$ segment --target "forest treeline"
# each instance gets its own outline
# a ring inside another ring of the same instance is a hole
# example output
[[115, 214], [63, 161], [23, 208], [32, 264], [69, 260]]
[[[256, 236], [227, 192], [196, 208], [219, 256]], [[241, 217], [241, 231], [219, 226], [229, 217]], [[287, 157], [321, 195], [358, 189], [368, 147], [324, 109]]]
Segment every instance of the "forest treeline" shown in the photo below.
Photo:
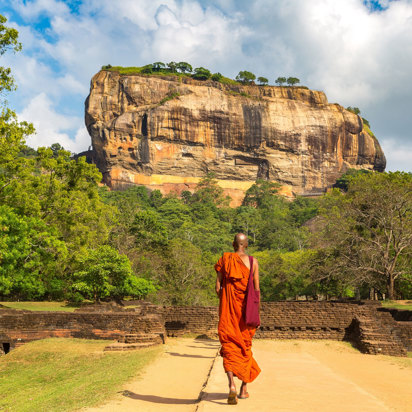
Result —
[[[164, 196], [158, 191], [135, 186], [123, 191], [111, 191], [99, 185], [102, 177], [96, 166], [87, 163], [84, 157], [74, 157], [58, 144], [35, 150], [26, 145], [26, 138], [35, 132], [31, 124], [19, 121], [16, 114], [7, 104], [3, 94], [16, 88], [10, 69], [0, 66], [0, 95], [1, 101], [0, 124], [0, 300], [23, 300], [66, 299], [74, 302], [131, 297], [169, 304], [206, 305], [218, 303], [214, 294], [215, 273], [212, 267], [222, 253], [230, 250], [234, 234], [241, 231], [250, 238], [250, 252], [259, 260], [262, 296], [264, 300], [327, 296], [367, 298], [371, 287], [386, 297], [412, 298], [412, 175], [407, 173], [379, 173], [360, 171], [349, 171], [337, 181], [334, 189], [318, 199], [299, 198], [289, 201], [278, 194], [278, 184], [260, 179], [248, 189], [241, 206], [233, 209], [213, 175], [204, 175], [194, 191]], [[7, 51], [19, 51], [18, 32], [6, 26], [6, 19], [0, 15], [0, 56]]]
[[246, 193], [242, 206], [233, 209], [213, 175], [206, 175], [198, 184], [195, 191], [163, 196], [158, 190], [150, 191], [142, 186], [135, 186], [123, 191], [112, 191], [98, 186], [101, 176], [96, 167], [86, 163], [84, 158], [73, 159], [68, 152], [57, 146], [32, 150], [23, 145], [18, 152], [9, 146], [9, 161], [5, 162], [3, 149], [0, 200], [0, 295], [2, 299], [40, 300], [45, 299], [66, 299], [77, 302], [87, 299], [145, 298], [157, 303], [197, 305], [215, 304], [213, 265], [224, 251], [230, 251], [234, 234], [241, 231], [250, 238], [250, 252], [259, 260], [263, 300], [293, 299], [300, 296], [316, 299], [320, 296], [357, 297], [367, 298], [370, 286], [387, 295], [392, 284], [392, 296], [411, 298], [411, 237], [412, 177], [404, 173], [374, 173], [350, 171], [337, 182], [336, 188], [319, 199], [299, 198], [289, 201], [278, 194], [278, 184], [259, 179]]

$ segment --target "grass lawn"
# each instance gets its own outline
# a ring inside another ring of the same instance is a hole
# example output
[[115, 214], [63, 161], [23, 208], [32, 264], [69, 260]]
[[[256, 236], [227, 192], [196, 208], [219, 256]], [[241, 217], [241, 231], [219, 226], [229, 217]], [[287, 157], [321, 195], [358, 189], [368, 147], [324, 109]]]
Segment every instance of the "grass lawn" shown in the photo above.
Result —
[[14, 309], [21, 309], [35, 311], [65, 311], [72, 312], [78, 307], [72, 306], [67, 306], [67, 302], [52, 302], [46, 301], [44, 302], [0, 302], [1, 305]]
[[395, 301], [387, 300], [386, 300], [381, 302], [383, 307], [390, 308], [392, 308], [404, 310], [412, 310], [412, 301], [409, 300], [405, 301], [399, 301], [393, 300]]
[[55, 411], [72, 411], [87, 406], [92, 406], [114, 395], [125, 382], [138, 375], [142, 368], [163, 351], [162, 346], [135, 351], [114, 353], [102, 351], [109, 341], [53, 338], [28, 343], [4, 356], [0, 357], [0, 410], [12, 412]]

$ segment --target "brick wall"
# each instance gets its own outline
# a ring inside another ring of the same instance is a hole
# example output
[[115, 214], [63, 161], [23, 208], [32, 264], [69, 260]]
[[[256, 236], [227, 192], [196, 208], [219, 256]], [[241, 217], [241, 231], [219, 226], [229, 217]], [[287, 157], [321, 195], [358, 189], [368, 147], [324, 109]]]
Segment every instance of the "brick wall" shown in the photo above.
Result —
[[[186, 333], [205, 334], [216, 337], [219, 310], [215, 307], [205, 307], [159, 306], [148, 304], [142, 304], [135, 308], [127, 308], [89, 307], [73, 313], [61, 312], [31, 312], [0, 309], [0, 342], [10, 342], [12, 346], [32, 340], [50, 337], [70, 337], [110, 339], [122, 339], [125, 334], [138, 333], [162, 333], [167, 332], [168, 336], [179, 336]], [[256, 333], [256, 338], [297, 339], [319, 339], [350, 340], [367, 353], [384, 353], [404, 356], [407, 350], [412, 350], [412, 322], [408, 314], [383, 310], [378, 302], [369, 301], [357, 302], [344, 302], [289, 301], [279, 302], [261, 303], [261, 326]]]
[[66, 337], [96, 339], [104, 339], [117, 340], [122, 338], [125, 334], [138, 332], [149, 333], [157, 332], [164, 333], [164, 325], [163, 320], [154, 314], [141, 316], [143, 315], [132, 313], [107, 313], [89, 313], [49, 312], [7, 311], [0, 310], [0, 342], [10, 342], [12, 348], [29, 341], [51, 337]]
[[[261, 325], [254, 337], [259, 338], [286, 339], [326, 339], [351, 341], [365, 353], [378, 353], [399, 356], [406, 356], [406, 350], [412, 348], [412, 321], [399, 322], [395, 320], [389, 311], [381, 311], [380, 303], [375, 301], [294, 301], [261, 303]], [[162, 311], [168, 336], [180, 336], [186, 333], [206, 334], [210, 336], [216, 336], [218, 319], [218, 311], [216, 307], [163, 307]], [[410, 319], [404, 313], [401, 319]]]

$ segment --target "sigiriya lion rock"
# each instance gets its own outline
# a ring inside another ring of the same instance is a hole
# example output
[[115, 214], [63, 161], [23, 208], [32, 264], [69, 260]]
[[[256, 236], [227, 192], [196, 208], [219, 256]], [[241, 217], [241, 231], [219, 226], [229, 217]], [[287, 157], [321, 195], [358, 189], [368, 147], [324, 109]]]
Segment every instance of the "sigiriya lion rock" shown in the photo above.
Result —
[[221, 187], [232, 197], [234, 205], [239, 204], [245, 192], [258, 178], [278, 182], [282, 187], [281, 192], [287, 196], [318, 194], [334, 184], [337, 178], [349, 168], [383, 171], [387, 162], [379, 143], [363, 123], [362, 118], [337, 104], [329, 104], [324, 93], [301, 87], [284, 87], [226, 84], [209, 80], [200, 81], [187, 77], [131, 74], [122, 75], [115, 71], [102, 70], [92, 78], [90, 93], [86, 101], [85, 122], [92, 140], [92, 157], [102, 173], [104, 182], [114, 190], [136, 184], [167, 193], [173, 191], [193, 190], [197, 182], [209, 172], [213, 172]]

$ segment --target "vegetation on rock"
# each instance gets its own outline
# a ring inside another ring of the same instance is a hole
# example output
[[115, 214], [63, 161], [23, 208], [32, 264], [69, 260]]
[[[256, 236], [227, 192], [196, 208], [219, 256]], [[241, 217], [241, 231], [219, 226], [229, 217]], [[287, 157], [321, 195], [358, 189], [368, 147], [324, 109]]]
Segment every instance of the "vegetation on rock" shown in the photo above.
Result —
[[[197, 80], [205, 81], [210, 79], [225, 84], [246, 84], [255, 85], [256, 76], [254, 73], [247, 71], [240, 71], [234, 80], [224, 76], [220, 73], [213, 73], [206, 68], [202, 67], [194, 68], [187, 62], [171, 62], [167, 63], [159, 62], [154, 63], [139, 67], [131, 67], [113, 66], [109, 64], [101, 67], [102, 70], [115, 71], [122, 75], [140, 74], [143, 75], [168, 75], [184, 77], [190, 77]], [[275, 83], [282, 87], [286, 82], [288, 86], [294, 86], [300, 83], [299, 79], [295, 77], [278, 77], [275, 82]], [[259, 76], [257, 79], [259, 86], [264, 86], [269, 84], [269, 80], [265, 77]], [[303, 86], [298, 86], [301, 87], [307, 87]]]

